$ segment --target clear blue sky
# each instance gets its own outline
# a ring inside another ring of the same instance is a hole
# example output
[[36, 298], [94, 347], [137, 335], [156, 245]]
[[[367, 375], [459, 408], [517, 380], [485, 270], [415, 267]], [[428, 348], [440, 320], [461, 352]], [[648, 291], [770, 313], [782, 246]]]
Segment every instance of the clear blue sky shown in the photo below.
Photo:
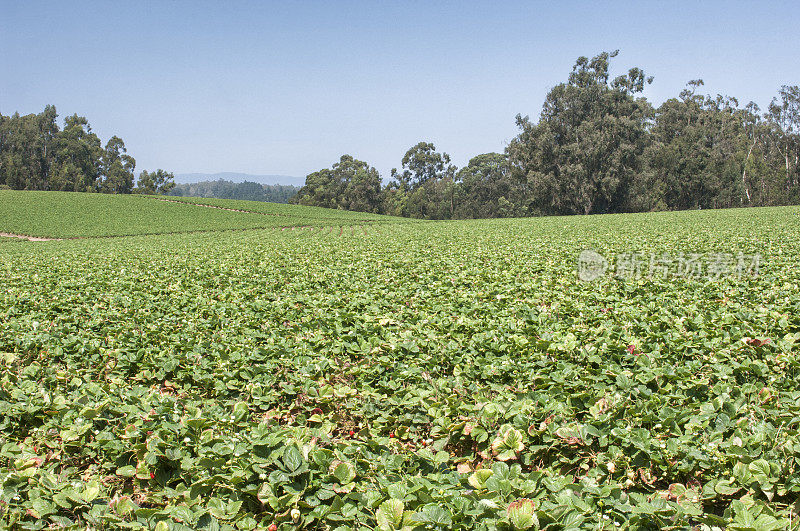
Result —
[[565, 80], [576, 57], [614, 49], [622, 50], [612, 66], [617, 74], [637, 65], [656, 78], [645, 94], [656, 104], [678, 94], [688, 79], [704, 78], [706, 92], [734, 95], [744, 104], [751, 100], [765, 108], [782, 84], [800, 84], [800, 10], [795, 2], [333, 2], [39, 2], [0, 0], [0, 113], [37, 113], [47, 104], [55, 104], [61, 116], [76, 113], [86, 116], [104, 142], [113, 133], [123, 138], [139, 169], [164, 168], [177, 173], [235, 171], [259, 174], [276, 173], [299, 176], [334, 163], [343, 152], [369, 162], [385, 174], [399, 162], [406, 149], [421, 140], [432, 141], [462, 166], [474, 154], [501, 150], [516, 133], [515, 114], [537, 116], [548, 88]]

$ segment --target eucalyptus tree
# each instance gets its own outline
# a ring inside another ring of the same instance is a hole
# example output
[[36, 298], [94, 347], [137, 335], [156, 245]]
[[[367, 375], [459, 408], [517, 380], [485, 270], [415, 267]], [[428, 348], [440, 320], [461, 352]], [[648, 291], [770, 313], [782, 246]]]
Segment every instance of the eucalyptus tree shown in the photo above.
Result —
[[438, 153], [433, 143], [427, 142], [420, 142], [409, 149], [402, 158], [403, 178], [409, 185], [413, 191], [432, 179], [440, 179], [444, 177], [449, 173], [453, 174], [454, 168], [450, 163], [452, 161], [447, 153]]
[[566, 82], [556, 86], [548, 93], [538, 122], [534, 123], [528, 117], [516, 116], [520, 133], [506, 148], [511, 168], [528, 192], [530, 199], [529, 212], [548, 214], [586, 214], [625, 210], [632, 181], [641, 169], [643, 153], [649, 141], [648, 127], [653, 115], [653, 109], [646, 99], [638, 96], [652, 80], [640, 68], [631, 68], [628, 73], [610, 80], [609, 60], [617, 55], [616, 51], [602, 53], [592, 58], [580, 57], [576, 62]]
[[478, 218], [507, 217], [514, 214], [521, 205], [513, 203], [523, 198], [524, 191], [517, 188], [509, 170], [507, 155], [499, 153], [488, 153], [474, 156], [466, 166], [460, 169], [456, 175], [456, 181], [458, 186], [455, 218]]
[[293, 203], [376, 213], [381, 210], [381, 179], [378, 170], [367, 163], [356, 159], [350, 155], [342, 155], [337, 163], [333, 164], [330, 169], [323, 169], [309, 174], [306, 178], [306, 183], [292, 200]]
[[135, 163], [135, 159], [128, 154], [122, 139], [116, 136], [112, 136], [107, 143], [101, 157], [101, 167], [102, 173], [99, 185], [101, 192], [122, 194], [131, 193], [133, 189]]
[[0, 116], [0, 185], [15, 189], [121, 193], [131, 193], [133, 185], [133, 170], [136, 162], [126, 151], [124, 143], [119, 137], [112, 137], [104, 149], [99, 138], [92, 131], [86, 118], [77, 115], [67, 116], [64, 121], [64, 128], [60, 130], [57, 120], [58, 115], [55, 106], [47, 105], [40, 114]]
[[800, 180], [800, 87], [783, 85], [780, 90], [778, 97], [774, 98], [769, 107], [767, 118], [777, 126], [779, 137], [777, 144], [778, 149], [782, 158], [785, 174], [785, 186], [788, 194], [796, 193]]
[[42, 113], [23, 115], [17, 113], [3, 119], [1, 123], [0, 142], [0, 183], [14, 189], [42, 190], [47, 189], [48, 177], [53, 156], [52, 148], [53, 140], [58, 131], [56, 109], [48, 105]]
[[173, 174], [162, 169], [158, 169], [152, 172], [149, 172], [145, 170], [141, 172], [138, 179], [137, 186], [134, 191], [141, 194], [158, 194], [165, 195], [175, 187], [174, 176]]
[[96, 191], [101, 169], [100, 165], [103, 152], [101, 140], [92, 130], [86, 118], [74, 114], [65, 118], [63, 130], [57, 135], [54, 144], [55, 159], [53, 170], [50, 176], [50, 190], [83, 192]]
[[433, 143], [423, 141], [410, 148], [401, 159], [402, 171], [393, 168], [391, 174], [396, 183], [394, 187], [397, 191], [398, 198], [402, 198], [404, 214], [411, 217], [420, 218], [448, 219], [453, 217], [455, 210], [456, 189], [455, 176], [457, 168], [451, 164], [451, 157], [446, 153], [437, 152]]

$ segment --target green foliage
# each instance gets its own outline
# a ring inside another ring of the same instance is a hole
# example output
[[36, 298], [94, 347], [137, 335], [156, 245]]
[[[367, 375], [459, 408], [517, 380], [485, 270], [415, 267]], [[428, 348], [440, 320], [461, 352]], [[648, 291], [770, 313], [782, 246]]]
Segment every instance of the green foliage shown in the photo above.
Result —
[[518, 200], [525, 196], [525, 191], [518, 181], [514, 181], [506, 155], [497, 153], [487, 153], [472, 158], [466, 167], [460, 169], [456, 176], [456, 182], [455, 217], [460, 219], [508, 217], [520, 217], [528, 212], [522, 204], [515, 204], [511, 201], [522, 203]]
[[163, 195], [169, 193], [175, 186], [173, 174], [161, 169], [152, 172], [142, 171], [139, 176], [135, 192], [143, 194], [158, 194]]
[[126, 151], [123, 140], [113, 135], [102, 149], [100, 138], [91, 130], [86, 118], [74, 115], [65, 118], [63, 131], [58, 126], [55, 106], [47, 105], [41, 114], [0, 116], [0, 184], [12, 189], [118, 193], [130, 193], [133, 188], [135, 161]]
[[439, 180], [452, 175], [455, 169], [450, 163], [449, 154], [436, 152], [436, 148], [432, 143], [421, 142], [408, 150], [402, 158], [403, 173], [399, 174], [393, 173], [393, 177], [397, 178], [401, 183], [406, 183], [411, 190], [415, 190], [433, 180]]
[[[786, 529], [798, 522], [795, 503], [800, 489], [800, 360], [800, 279], [797, 207], [645, 214], [429, 223], [372, 223], [363, 231], [251, 231], [0, 244], [0, 527], [14, 529], [74, 528], [217, 529], [371, 528], [376, 529]], [[764, 258], [760, 276], [711, 280], [646, 278], [627, 281], [608, 276], [589, 284], [576, 279], [575, 257], [586, 246], [609, 256], [633, 247], [645, 253], [760, 252]], [[138, 206], [163, 203], [148, 197], [128, 197]], [[263, 208], [293, 207], [258, 203]]]
[[338, 162], [333, 165], [331, 169], [323, 169], [307, 176], [305, 186], [301, 188], [293, 199], [292, 203], [338, 209], [376, 213], [380, 211], [379, 200], [381, 185], [380, 176], [377, 170], [366, 163], [355, 159], [349, 155], [343, 155]]
[[509, 143], [504, 154], [492, 153], [475, 156], [458, 172], [447, 153], [439, 153], [431, 142], [419, 142], [404, 153], [401, 171], [392, 169], [391, 182], [381, 188], [377, 174], [372, 181], [379, 190], [371, 189], [370, 201], [351, 203], [347, 177], [334, 170], [323, 170], [310, 174], [298, 200], [303, 204], [368, 211], [421, 219], [457, 219], [562, 215], [800, 204], [800, 87], [783, 86], [765, 114], [752, 102], [741, 108], [736, 98], [696, 94], [703, 80], [689, 81], [689, 88], [656, 109], [640, 94], [652, 80], [638, 66], [612, 78], [611, 61], [618, 53], [603, 52], [592, 58], [579, 57], [567, 79], [549, 90], [537, 121], [517, 115], [518, 136]]
[[515, 530], [519, 530], [528, 529], [534, 527], [538, 528], [538, 521], [536, 514], [535, 501], [528, 499], [520, 499], [509, 504], [507, 511], [509, 520]]
[[616, 56], [616, 52], [601, 54], [591, 59], [578, 58], [567, 83], [558, 84], [548, 94], [538, 123], [534, 124], [527, 118], [517, 116], [517, 124], [523, 132], [509, 145], [508, 151], [513, 166], [530, 188], [530, 209], [547, 214], [586, 214], [624, 211], [629, 190], [634, 179], [641, 171], [642, 157], [648, 141], [647, 124], [653, 113], [652, 108], [645, 99], [636, 97], [653, 78], [647, 78], [639, 68], [633, 68], [625, 75], [609, 81], [609, 59]]
[[404, 521], [408, 521], [408, 517], [410, 513], [404, 511], [404, 505], [401, 500], [390, 499], [382, 502], [376, 513], [376, 517], [378, 528], [382, 531], [387, 531], [400, 530], [405, 528], [410, 528], [410, 526], [404, 526]]
[[45, 188], [50, 190], [59, 191], [90, 192], [95, 191], [99, 177], [102, 152], [101, 141], [92, 131], [86, 118], [73, 115], [66, 118], [64, 128], [54, 141], [53, 155], [54, 159], [53, 166], [49, 172], [49, 184]]
[[128, 155], [123, 141], [119, 137], [113, 136], [107, 143], [100, 162], [101, 172], [99, 187], [99, 191], [104, 193], [123, 194], [128, 194], [133, 191], [135, 160]]

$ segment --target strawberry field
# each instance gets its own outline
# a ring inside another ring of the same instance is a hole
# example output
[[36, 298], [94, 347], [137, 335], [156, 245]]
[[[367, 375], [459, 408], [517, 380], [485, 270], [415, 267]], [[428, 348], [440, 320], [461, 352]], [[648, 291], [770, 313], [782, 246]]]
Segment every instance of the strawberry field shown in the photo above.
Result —
[[[797, 529], [800, 486], [800, 208], [759, 209], [514, 220], [402, 223], [317, 219], [296, 230], [266, 229], [41, 242], [0, 241], [0, 527], [18, 529], [475, 529], [711, 529], [748, 530]], [[762, 257], [758, 269], [691, 276], [643, 272], [625, 278], [614, 273], [624, 252], [658, 257], [721, 253]], [[576, 274], [579, 252], [589, 248], [609, 259], [608, 269], [589, 283]]]
[[321, 208], [245, 201], [185, 198], [164, 198], [148, 196], [5, 190], [0, 190], [0, 232], [50, 238], [114, 237], [153, 234], [203, 232], [230, 230], [249, 230], [263, 228], [303, 227], [375, 222], [406, 222], [398, 218]]

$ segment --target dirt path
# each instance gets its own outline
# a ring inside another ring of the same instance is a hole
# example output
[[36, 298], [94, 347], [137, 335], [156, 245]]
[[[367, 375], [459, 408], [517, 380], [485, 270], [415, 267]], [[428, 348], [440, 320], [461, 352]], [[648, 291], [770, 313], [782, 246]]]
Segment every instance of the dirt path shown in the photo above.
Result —
[[199, 203], [188, 202], [188, 201], [171, 200], [163, 198], [159, 198], [160, 201], [182, 204], [184, 205], [199, 206], [209, 208], [224, 210], [234, 212], [263, 215], [270, 216], [279, 216], [282, 214], [274, 214], [235, 209], [218, 206]]
[[[89, 240], [106, 239], [129, 238], [153, 236], [167, 236], [185, 234], [201, 234], [223, 232], [254, 231], [266, 231], [270, 230], [291, 231], [308, 229], [313, 232], [315, 226], [309, 225], [290, 225], [288, 226], [255, 227], [197, 230], [150, 233], [111, 235], [87, 236], [76, 236], [65, 238], [60, 238], [38, 237], [12, 233], [0, 232], [0, 238], [6, 237], [35, 242], [53, 241], [76, 240]], [[324, 226], [320, 226], [319, 228], [320, 232]]]
[[[161, 197], [158, 197], [157, 200], [165, 202], [175, 203], [183, 205], [193, 206], [217, 209], [234, 212], [252, 214], [273, 217], [293, 217], [292, 215], [283, 213], [271, 213], [254, 211], [248, 210], [236, 209], [201, 203], [196, 203], [188, 201], [172, 200]], [[353, 219], [352, 222], [357, 224], [374, 223], [381, 222], [381, 220], [369, 219]], [[330, 220], [336, 222], [344, 222], [345, 220], [340, 218], [320, 217], [317, 220]]]
[[4, 237], [22, 239], [30, 241], [37, 241], [35, 242], [47, 241], [62, 240], [59, 238], [55, 238], [39, 237], [8, 233], [0, 232], [0, 237]]

